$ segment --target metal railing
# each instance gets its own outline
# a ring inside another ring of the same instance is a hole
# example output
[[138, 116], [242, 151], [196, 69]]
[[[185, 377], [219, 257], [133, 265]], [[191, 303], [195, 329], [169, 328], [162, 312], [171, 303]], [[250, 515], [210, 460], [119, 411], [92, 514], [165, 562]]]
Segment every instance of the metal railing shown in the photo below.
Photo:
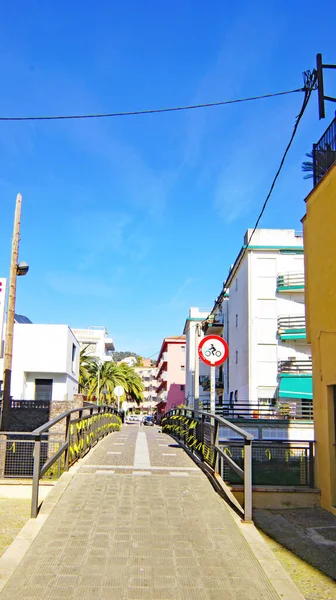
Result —
[[113, 407], [102, 405], [97, 407], [92, 405], [76, 409], [69, 410], [49, 421], [31, 432], [6, 432], [0, 431], [0, 476], [18, 478], [28, 478], [33, 480], [31, 508], [31, 517], [35, 518], [38, 512], [39, 481], [44, 476], [51, 478], [59, 477], [63, 471], [67, 471], [70, 466], [83, 456], [105, 435], [121, 428], [121, 420], [117, 411]]
[[[219, 463], [220, 459], [226, 463], [236, 474], [243, 481], [244, 489], [244, 507], [240, 507], [243, 514], [244, 521], [252, 521], [252, 443], [254, 436], [239, 427], [219, 416], [202, 411], [183, 409], [175, 409], [166, 413], [161, 421], [162, 427], [162, 431], [171, 435], [180, 441], [195, 454], [199, 459], [207, 464], [215, 474], [219, 474]], [[219, 427], [224, 425], [239, 435], [240, 435], [243, 441], [244, 454], [243, 461], [243, 467], [234, 461], [231, 457], [227, 455], [219, 445]]]
[[291, 289], [300, 289], [304, 288], [305, 282], [304, 272], [295, 273], [289, 272], [290, 273], [285, 273], [277, 275], [277, 290], [284, 288], [285, 289], [289, 288]]
[[333, 165], [336, 161], [336, 116], [323, 135], [317, 143], [313, 145], [313, 175], [314, 187], [320, 181], [325, 174]]
[[312, 359], [306, 360], [287, 359], [289, 360], [278, 361], [278, 373], [301, 374], [301, 373], [312, 374]]
[[304, 315], [291, 316], [280, 316], [278, 319], [278, 328], [279, 334], [285, 330], [301, 330], [306, 328], [306, 320]]
[[[252, 452], [252, 471], [253, 483], [255, 486], [259, 485], [301, 487], [314, 487], [314, 467], [315, 441], [309, 441], [305, 442], [299, 441], [268, 441], [254, 441]], [[222, 452], [231, 458], [234, 462], [242, 467], [244, 459], [244, 446], [238, 441], [220, 442]], [[240, 484], [239, 479], [228, 463], [220, 461], [219, 467], [221, 476], [224, 481], [229, 484]]]
[[234, 419], [270, 419], [279, 421], [291, 419], [298, 420], [313, 420], [313, 404], [312, 402], [305, 404], [296, 401], [292, 402], [284, 402], [278, 401], [273, 405], [264, 405], [257, 403], [253, 403], [249, 404], [245, 403], [234, 403], [216, 407], [216, 414], [220, 415], [229, 420]]

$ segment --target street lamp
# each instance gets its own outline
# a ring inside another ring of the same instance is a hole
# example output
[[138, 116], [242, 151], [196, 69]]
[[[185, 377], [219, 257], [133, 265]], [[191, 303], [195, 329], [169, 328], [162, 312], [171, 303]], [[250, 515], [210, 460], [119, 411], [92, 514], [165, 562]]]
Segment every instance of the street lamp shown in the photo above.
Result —
[[100, 403], [100, 373], [102, 366], [103, 363], [99, 362], [101, 361], [97, 361], [97, 368], [98, 372], [97, 381], [98, 385], [97, 386], [97, 405], [101, 404]]
[[5, 430], [8, 428], [8, 421], [10, 405], [10, 394], [11, 382], [12, 362], [13, 340], [15, 313], [16, 289], [16, 282], [17, 276], [23, 276], [28, 272], [29, 266], [24, 262], [18, 262], [19, 245], [20, 235], [20, 225], [22, 198], [21, 194], [17, 194], [14, 220], [14, 225], [12, 243], [8, 302], [6, 329], [5, 342], [4, 365], [4, 384], [2, 404], [1, 423], [0, 429]]

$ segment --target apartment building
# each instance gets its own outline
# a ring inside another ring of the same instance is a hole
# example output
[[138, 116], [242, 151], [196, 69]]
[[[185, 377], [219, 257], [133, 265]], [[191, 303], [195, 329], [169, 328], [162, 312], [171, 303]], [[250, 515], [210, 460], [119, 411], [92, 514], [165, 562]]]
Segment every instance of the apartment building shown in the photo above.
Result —
[[112, 354], [115, 349], [113, 340], [109, 335], [105, 326], [90, 326], [86, 329], [81, 329], [73, 328], [72, 330], [79, 342], [81, 350], [85, 349], [86, 353], [96, 357], [102, 362], [112, 361]]
[[157, 414], [159, 422], [164, 412], [185, 403], [186, 366], [186, 340], [185, 335], [179, 336], [168, 337], [164, 339], [161, 347], [157, 361], [157, 372], [156, 376], [157, 384]]
[[[303, 236], [293, 230], [267, 229], [257, 229], [252, 238], [251, 244], [247, 245], [253, 230], [246, 231], [243, 246], [230, 270], [225, 286], [225, 293], [229, 293], [227, 331], [225, 336], [229, 344], [230, 352], [228, 363], [227, 383], [224, 398], [226, 404], [245, 403], [260, 405], [282, 406], [290, 415], [311, 413], [312, 399], [312, 370], [311, 349], [306, 339], [306, 324], [305, 317]], [[224, 297], [218, 305], [223, 306]]]
[[189, 310], [189, 315], [186, 320], [183, 332], [186, 340], [186, 372], [185, 405], [195, 410], [203, 408], [203, 403], [204, 399], [209, 400], [209, 394], [204, 392], [203, 387], [200, 388], [200, 382], [204, 382], [208, 375], [209, 368], [199, 359], [198, 350], [198, 346], [204, 335], [202, 325], [209, 315], [210, 310], [191, 307]]
[[[156, 405], [157, 400], [156, 397], [157, 382], [156, 377], [156, 368], [153, 366], [140, 366], [138, 367], [134, 367], [134, 371], [139, 375], [142, 381], [144, 388], [143, 393], [144, 399], [141, 404], [142, 412], [148, 413], [152, 413]], [[143, 364], [144, 365], [146, 359], [144, 359]]]

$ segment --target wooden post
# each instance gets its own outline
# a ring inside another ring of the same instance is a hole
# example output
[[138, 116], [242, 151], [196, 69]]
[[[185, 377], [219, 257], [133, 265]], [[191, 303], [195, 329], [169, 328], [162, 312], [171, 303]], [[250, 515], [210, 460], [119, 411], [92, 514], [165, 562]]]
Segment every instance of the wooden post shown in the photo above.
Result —
[[11, 374], [12, 368], [12, 361], [13, 339], [15, 310], [17, 270], [19, 248], [20, 230], [20, 225], [22, 198], [21, 194], [17, 194], [14, 221], [14, 228], [13, 233], [9, 284], [8, 308], [7, 313], [4, 361], [4, 386], [2, 404], [1, 430], [6, 430], [8, 426], [10, 403]]

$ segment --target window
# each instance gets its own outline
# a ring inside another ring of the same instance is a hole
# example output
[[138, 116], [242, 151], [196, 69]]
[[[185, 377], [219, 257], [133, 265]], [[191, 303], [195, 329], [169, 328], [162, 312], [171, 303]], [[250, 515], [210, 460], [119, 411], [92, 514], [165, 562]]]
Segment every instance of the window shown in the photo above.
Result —
[[229, 403], [232, 408], [233, 404], [233, 393], [231, 390], [229, 398]]
[[238, 350], [236, 350], [235, 357], [235, 361], [237, 365], [238, 363]]
[[185, 345], [181, 346], [181, 351], [184, 352], [185, 352]]
[[185, 365], [181, 365], [181, 371], [185, 371]]
[[180, 385], [180, 391], [184, 391], [185, 389], [185, 385]]
[[238, 278], [236, 278], [235, 283], [235, 291], [238, 291]]
[[52, 390], [53, 380], [51, 379], [35, 379], [35, 400], [47, 401], [51, 401], [52, 399]]
[[235, 402], [238, 402], [238, 390], [235, 390], [234, 397]]
[[238, 325], [238, 314], [236, 314], [235, 319], [235, 326], [237, 329]]
[[75, 370], [76, 353], [77, 349], [75, 344], [73, 344], [72, 347], [72, 372], [76, 371]]
[[223, 395], [219, 395], [218, 400], [218, 405], [221, 406], [223, 405]]

